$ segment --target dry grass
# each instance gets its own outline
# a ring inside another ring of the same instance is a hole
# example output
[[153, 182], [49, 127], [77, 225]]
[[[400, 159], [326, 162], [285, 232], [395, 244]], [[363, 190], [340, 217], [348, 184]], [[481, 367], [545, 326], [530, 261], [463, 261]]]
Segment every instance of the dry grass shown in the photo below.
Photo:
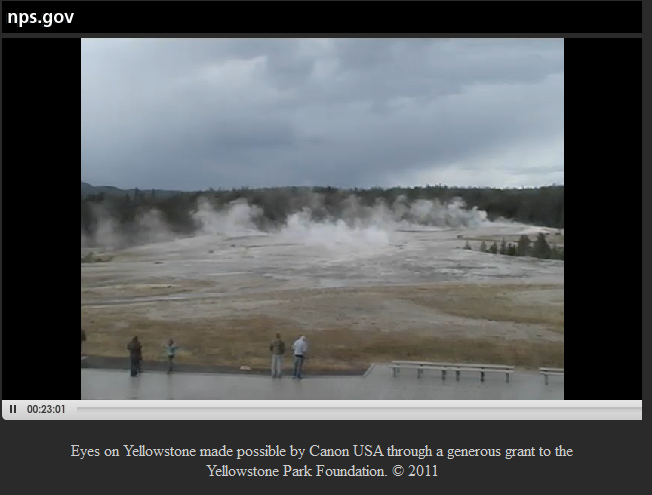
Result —
[[[123, 299], [127, 299], [133, 297], [153, 297], [196, 292], [207, 289], [213, 289], [214, 285], [207, 281], [196, 280], [190, 281], [185, 280], [163, 279], [159, 280], [155, 279], [151, 279], [146, 283], [128, 283], [124, 284], [116, 283], [116, 277], [97, 276], [95, 277], [88, 277], [82, 284], [80, 293], [84, 296], [86, 304], [94, 302], [101, 303], [103, 298], [108, 297]], [[219, 290], [214, 290], [214, 292], [219, 292]]]
[[[386, 302], [401, 300], [432, 309], [435, 319], [438, 312], [465, 318], [542, 326], [564, 334], [564, 305], [558, 301], [563, 285], [449, 283], [423, 286], [394, 286], [361, 288], [271, 292], [260, 296], [262, 300], [240, 317], [198, 316], [193, 319], [161, 319], [159, 314], [150, 312], [149, 306], [96, 308], [83, 306], [81, 310], [81, 324], [89, 336], [83, 350], [90, 354], [112, 357], [127, 357], [126, 345], [135, 334], [144, 342], [144, 360], [164, 361], [164, 345], [168, 338], [174, 338], [180, 346], [178, 357], [179, 363], [234, 367], [245, 365], [255, 368], [267, 368], [269, 359], [268, 345], [278, 331], [288, 345], [301, 334], [306, 335], [314, 352], [310, 354], [309, 366], [314, 369], [332, 370], [365, 369], [374, 362], [385, 362], [397, 359], [434, 360], [510, 364], [525, 368], [536, 368], [540, 366], [563, 367], [565, 345], [561, 342], [481, 336], [483, 330], [473, 331], [475, 326], [463, 322], [451, 323], [448, 333], [433, 335], [433, 328], [389, 329], [379, 313], [380, 323], [376, 328], [356, 329], [356, 313], [343, 304], [342, 297], [355, 307], [358, 300], [361, 306], [369, 298], [381, 307]], [[271, 299], [289, 300], [287, 318], [261, 315], [262, 309], [255, 309], [258, 304]], [[316, 302], [323, 306], [322, 311], [301, 316], [301, 310]], [[324, 319], [325, 314], [335, 314], [344, 310], [343, 319]], [[233, 301], [252, 296], [235, 296]], [[456, 325], [465, 325], [458, 333]], [[166, 292], [166, 287], [152, 290]], [[226, 304], [227, 300], [210, 303]]]
[[[406, 294], [402, 298], [416, 304], [434, 308], [451, 315], [468, 318], [528, 324], [538, 324], [563, 333], [564, 329], [564, 304], [558, 305], [544, 304], [540, 301], [533, 303], [519, 301], [513, 297], [524, 291], [524, 287], [516, 285], [476, 285], [466, 284], [462, 286], [453, 285], [425, 288]], [[526, 288], [528, 292], [561, 289], [557, 285], [528, 285]]]
[[81, 258], [81, 262], [82, 264], [87, 263], [104, 263], [111, 262], [114, 258], [113, 256], [107, 255], [94, 255], [90, 254]]

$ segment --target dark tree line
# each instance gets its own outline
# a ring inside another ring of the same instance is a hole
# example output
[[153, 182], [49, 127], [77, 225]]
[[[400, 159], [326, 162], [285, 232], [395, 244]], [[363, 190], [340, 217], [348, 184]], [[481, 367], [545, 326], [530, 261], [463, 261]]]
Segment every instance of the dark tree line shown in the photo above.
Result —
[[[181, 235], [192, 234], [198, 227], [193, 217], [199, 199], [204, 198], [218, 209], [236, 200], [244, 200], [262, 211], [258, 227], [264, 229], [282, 225], [289, 215], [307, 207], [312, 209], [313, 219], [318, 220], [328, 217], [340, 218], [350, 206], [349, 196], [355, 195], [362, 206], [373, 206], [380, 199], [390, 205], [402, 196], [410, 203], [419, 200], [439, 200], [443, 204], [462, 197], [468, 207], [486, 211], [490, 220], [504, 218], [524, 223], [559, 228], [564, 228], [564, 187], [560, 186], [521, 189], [453, 188], [445, 186], [425, 186], [427, 187], [404, 188], [338, 189], [333, 187], [249, 189], [210, 190], [201, 192], [181, 192], [177, 194], [158, 194], [154, 191], [137, 191], [127, 194], [111, 194], [81, 195], [81, 234], [92, 236], [102, 218], [111, 218], [120, 234], [127, 238], [136, 235], [141, 227], [139, 219], [144, 212], [156, 209], [171, 232]], [[324, 200], [315, 207], [315, 193]]]
[[[479, 248], [481, 252], [493, 254], [497, 254], [509, 256], [528, 256], [543, 259], [549, 259], [564, 260], [564, 248], [548, 243], [545, 233], [539, 233], [533, 243], [528, 235], [521, 235], [517, 244], [508, 243], [503, 239], [501, 243], [495, 242], [487, 249], [486, 241], [482, 241]], [[463, 248], [467, 250], [473, 250], [468, 240]]]

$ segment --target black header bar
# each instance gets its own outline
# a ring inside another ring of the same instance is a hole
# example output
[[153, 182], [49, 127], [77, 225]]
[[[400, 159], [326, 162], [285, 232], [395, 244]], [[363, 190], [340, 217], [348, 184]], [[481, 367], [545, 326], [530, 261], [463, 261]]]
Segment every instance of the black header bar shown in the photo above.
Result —
[[318, 33], [346, 35], [391, 34], [501, 34], [524, 34], [549, 35], [615, 33], [642, 33], [642, 2], [630, 1], [516, 1], [487, 2], [483, 1], [431, 2], [388, 1], [382, 2], [352, 1], [343, 2], [321, 1], [168, 1], [164, 2], [144, 1], [117, 2], [113, 1], [80, 2], [76, 1], [6, 1], [2, 3], [3, 33], [62, 33], [88, 35], [151, 34], [166, 34], [239, 35], [257, 33], [261, 35], [281, 35], [285, 34], [313, 36]]

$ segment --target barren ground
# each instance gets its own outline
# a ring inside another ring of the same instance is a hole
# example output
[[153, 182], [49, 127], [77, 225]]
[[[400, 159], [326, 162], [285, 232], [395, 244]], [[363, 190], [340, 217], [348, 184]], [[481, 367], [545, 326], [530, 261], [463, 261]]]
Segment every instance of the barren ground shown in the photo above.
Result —
[[[384, 236], [363, 231], [331, 232], [305, 238], [252, 233], [235, 236], [205, 236], [111, 252], [112, 262], [81, 264], [81, 325], [90, 337], [83, 350], [96, 356], [125, 357], [127, 341], [136, 334], [143, 341], [145, 360], [163, 360], [164, 342], [173, 337], [179, 346], [179, 363], [261, 368], [269, 364], [268, 344], [279, 331], [288, 345], [300, 335], [306, 335], [310, 344], [309, 365], [312, 369], [364, 369], [372, 363], [401, 359], [425, 359], [514, 364], [528, 369], [544, 365], [564, 367], [564, 264], [559, 261], [509, 257], [462, 250], [466, 239], [501, 239], [533, 232], [532, 227], [504, 224], [469, 230], [438, 229], [392, 232]], [[554, 241], [563, 246], [563, 237]]]

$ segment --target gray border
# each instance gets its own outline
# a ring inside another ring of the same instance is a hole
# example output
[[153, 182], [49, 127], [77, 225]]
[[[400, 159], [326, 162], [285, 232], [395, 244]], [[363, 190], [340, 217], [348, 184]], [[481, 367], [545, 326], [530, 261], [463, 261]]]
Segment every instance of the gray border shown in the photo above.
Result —
[[[280, 1], [278, 0], [64, 0], [67, 1], [77, 2], [102, 1], [121, 1], [125, 2], [136, 1], [209, 1], [215, 2], [222, 1]], [[642, 3], [643, 0], [500, 0], [503, 1], [517, 1], [521, 2], [526, 1], [535, 1], [539, 2], [544, 1], [587, 1], [591, 2], [602, 1], [607, 1], [611, 2], [618, 1], [626, 1]], [[404, 1], [402, 0], [282, 0], [285, 1], [375, 1]], [[61, 0], [6, 0], [6, 1], [29, 2], [34, 2], [38, 1], [40, 2], [63, 1]], [[497, 1], [495, 0], [408, 0], [411, 1], [487, 1]]]
[[[362, 36], [355, 33], [295, 33], [290, 36], [277, 33], [264, 34], [258, 33], [241, 33], [236, 35], [230, 34], [225, 38], [237, 39], [242, 38], [248, 39], [257, 38], [313, 38], [318, 37], [341, 38], [459, 38], [505, 39], [520, 38], [526, 39], [533, 38], [548, 38], [552, 39], [571, 38], [642, 38], [642, 33], [561, 33], [557, 34], [541, 33], [518, 33], [514, 34], [478, 33], [366, 33]], [[1, 38], [95, 38], [105, 39], [120, 38], [171, 38], [170, 33], [151, 33], [147, 34], [137, 33], [104, 34], [98, 33], [0, 33]], [[175, 33], [172, 37], [176, 39], [220, 39], [225, 37], [215, 33]], [[148, 1], [166, 1], [164, 0], [144, 0]], [[113, 0], [117, 1], [130, 1], [128, 0]]]
[[[0, 137], [0, 399], [2, 396], [2, 343], [3, 327], [2, 320], [3, 322], [2, 299], [2, 267], [3, 263], [2, 252], [2, 235], [3, 231], [2, 226], [2, 211], [3, 197], [2, 190], [3, 192], [2, 183], [2, 138]], [[3, 116], [2, 107], [2, 97], [0, 97], [0, 136], [2, 135]], [[3, 83], [2, 70], [3, 64], [0, 62], [0, 96], [2, 93], [2, 81]], [[2, 40], [0, 37], [0, 55], [2, 52], [3, 47], [2, 44]]]

